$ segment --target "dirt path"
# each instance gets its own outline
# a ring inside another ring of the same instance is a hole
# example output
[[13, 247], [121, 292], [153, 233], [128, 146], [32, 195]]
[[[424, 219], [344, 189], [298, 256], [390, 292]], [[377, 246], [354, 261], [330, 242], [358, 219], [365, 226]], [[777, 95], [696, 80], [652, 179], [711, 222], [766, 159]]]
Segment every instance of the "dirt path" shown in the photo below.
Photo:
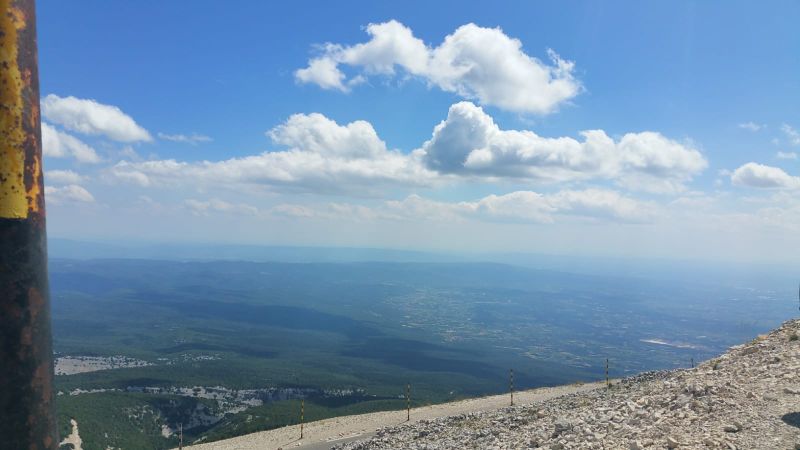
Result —
[[79, 434], [78, 425], [75, 419], [71, 419], [70, 422], [72, 429], [71, 434], [66, 437], [59, 445], [72, 444], [75, 450], [82, 450], [82, 440]]
[[[327, 444], [333, 444], [359, 437], [366, 437], [380, 428], [400, 424], [406, 422], [406, 411], [391, 411], [339, 417], [308, 423], [304, 426], [304, 440], [299, 440], [300, 426], [291, 426], [188, 447], [194, 450], [219, 450], [292, 449], [299, 448], [305, 450], [328, 448]], [[495, 410], [509, 405], [509, 396], [505, 394], [415, 408], [411, 410], [411, 422], [472, 412]], [[589, 383], [581, 385], [569, 385], [537, 389], [514, 393], [515, 404], [527, 404], [539, 402], [563, 395], [596, 389], [605, 383]]]

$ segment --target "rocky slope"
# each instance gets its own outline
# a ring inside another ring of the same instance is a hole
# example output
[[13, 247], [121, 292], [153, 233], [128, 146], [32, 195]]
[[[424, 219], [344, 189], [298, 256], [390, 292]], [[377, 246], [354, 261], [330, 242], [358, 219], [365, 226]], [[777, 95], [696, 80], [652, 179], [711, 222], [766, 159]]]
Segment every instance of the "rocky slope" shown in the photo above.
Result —
[[647, 373], [623, 380], [610, 387], [564, 396], [536, 404], [521, 405], [488, 412], [465, 414], [381, 429], [370, 440], [345, 444], [335, 448], [342, 450], [403, 449], [521, 449], [534, 448], [557, 449], [703, 449], [710, 448], [733, 449], [800, 449], [800, 320], [793, 320], [745, 345], [733, 347], [725, 354], [691, 369]]

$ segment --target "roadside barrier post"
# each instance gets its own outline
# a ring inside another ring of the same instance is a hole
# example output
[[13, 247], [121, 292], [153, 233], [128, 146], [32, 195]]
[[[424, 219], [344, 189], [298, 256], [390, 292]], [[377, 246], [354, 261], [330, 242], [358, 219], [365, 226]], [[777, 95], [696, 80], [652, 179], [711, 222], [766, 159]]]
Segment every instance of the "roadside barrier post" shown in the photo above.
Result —
[[605, 369], [605, 373], [607, 388], [611, 389], [610, 388], [609, 371], [609, 361], [607, 357], [606, 360]]
[[514, 374], [513, 369], [514, 368], [510, 369], [510, 406], [514, 406]]
[[303, 439], [304, 435], [304, 399], [301, 399], [301, 405], [300, 426], [300, 431], [301, 431], [300, 435], [300, 439]]
[[407, 411], [407, 421], [410, 421], [410, 383], [407, 383], [406, 390]]

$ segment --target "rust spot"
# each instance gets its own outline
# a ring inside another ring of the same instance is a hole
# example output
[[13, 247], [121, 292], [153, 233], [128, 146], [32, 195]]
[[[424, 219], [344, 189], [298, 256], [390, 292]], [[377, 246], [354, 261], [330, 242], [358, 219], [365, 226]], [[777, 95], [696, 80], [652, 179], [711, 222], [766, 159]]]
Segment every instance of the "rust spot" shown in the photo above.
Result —
[[[31, 152], [27, 161], [25, 169], [27, 177], [25, 175], [26, 198], [28, 205], [28, 211], [32, 213], [38, 213], [41, 209], [43, 198], [41, 194], [41, 186], [43, 185], [41, 163], [41, 157], [39, 152]], [[30, 133], [29, 137], [30, 141], [29, 145], [38, 145], [38, 140], [35, 133]]]
[[45, 404], [41, 406], [47, 407], [52, 396], [52, 390], [51, 379], [53, 370], [48, 360], [38, 366], [34, 374], [32, 385], [33, 388], [41, 393], [41, 398], [46, 399]]
[[25, 134], [23, 130], [23, 103], [22, 93], [23, 83], [18, 61], [19, 51], [18, 30], [25, 28], [25, 15], [18, 8], [11, 5], [11, 0], [0, 0], [0, 11], [5, 11], [5, 14], [0, 13], [0, 64], [3, 68], [0, 72], [0, 106], [3, 110], [0, 116], [0, 218], [27, 218], [29, 205], [23, 177], [25, 162]]
[[45, 306], [45, 301], [39, 291], [36, 287], [31, 287], [28, 289], [29, 309], [31, 312], [31, 321], [35, 322], [38, 318], [39, 313], [42, 311]]
[[20, 333], [20, 348], [19, 353], [21, 354], [20, 359], [23, 359], [25, 355], [33, 344], [33, 335], [32, 328], [30, 325], [23, 328]]
[[26, 28], [27, 24], [27, 20], [25, 12], [19, 8], [14, 7], [6, 9], [5, 2], [3, 2], [3, 10], [7, 10], [9, 15], [11, 17], [16, 29], [19, 30]]

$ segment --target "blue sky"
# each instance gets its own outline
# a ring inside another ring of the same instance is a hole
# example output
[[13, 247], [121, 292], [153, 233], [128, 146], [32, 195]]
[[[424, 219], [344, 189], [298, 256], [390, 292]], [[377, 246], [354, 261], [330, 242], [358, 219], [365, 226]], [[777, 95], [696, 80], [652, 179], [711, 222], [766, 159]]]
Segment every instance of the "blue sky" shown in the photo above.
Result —
[[[427, 249], [506, 250], [554, 253], [777, 261], [799, 261], [789, 250], [800, 245], [800, 113], [800, 42], [796, 31], [800, 10], [798, 2], [773, 2], [766, 6], [743, 2], [572, 2], [567, 6], [529, 2], [384, 2], [312, 3], [128, 2], [62, 2], [51, 0], [38, 2], [39, 51], [50, 235], [82, 239], [369, 246]], [[437, 140], [434, 128], [445, 120]], [[595, 129], [592, 140], [580, 134]]]

